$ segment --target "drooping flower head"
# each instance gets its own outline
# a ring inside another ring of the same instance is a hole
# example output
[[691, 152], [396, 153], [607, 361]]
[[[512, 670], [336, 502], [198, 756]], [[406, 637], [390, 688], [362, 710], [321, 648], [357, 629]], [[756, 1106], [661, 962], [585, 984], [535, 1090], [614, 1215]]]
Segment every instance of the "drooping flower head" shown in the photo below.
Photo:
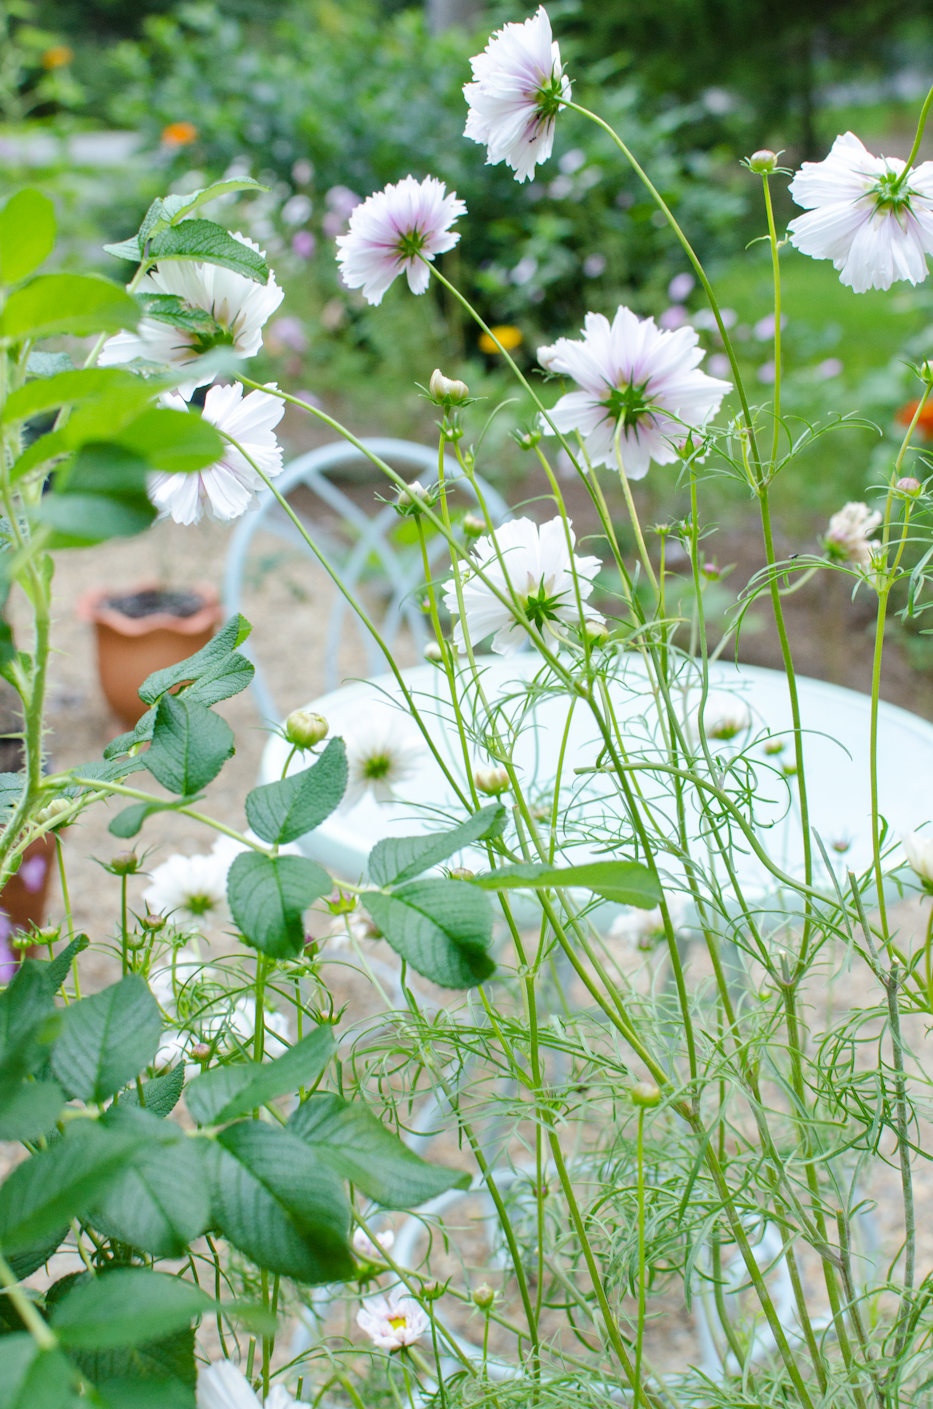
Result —
[[387, 1296], [379, 1295], [366, 1299], [357, 1315], [357, 1323], [378, 1348], [392, 1351], [415, 1343], [428, 1328], [429, 1320], [422, 1307], [401, 1288], [394, 1288]]
[[927, 162], [905, 173], [905, 163], [897, 158], [874, 157], [852, 132], [837, 137], [828, 156], [820, 163], [804, 163], [789, 186], [792, 197], [809, 213], [795, 218], [788, 226], [792, 244], [813, 259], [831, 259], [844, 284], [861, 293], [871, 288], [887, 290], [894, 281], [906, 280], [915, 285], [927, 277], [926, 253], [933, 253], [933, 162]]
[[349, 288], [360, 288], [369, 304], [378, 305], [397, 275], [406, 273], [410, 290], [416, 294], [425, 293], [431, 275], [428, 265], [437, 255], [453, 248], [461, 236], [450, 228], [467, 209], [454, 191], [448, 196], [444, 182], [431, 176], [420, 182], [410, 175], [395, 184], [390, 184], [357, 206], [350, 216], [348, 233], [337, 237], [339, 263], [344, 284]]
[[[182, 395], [189, 398], [196, 387], [211, 382], [215, 373], [198, 373], [197, 359], [216, 345], [230, 346], [239, 357], [253, 357], [262, 345], [262, 328], [285, 296], [271, 272], [265, 285], [215, 264], [173, 259], [156, 265], [139, 283], [139, 293], [173, 296], [181, 300], [188, 312], [201, 310], [206, 316], [203, 327], [181, 327], [150, 317], [142, 318], [135, 332], [120, 332], [106, 342], [97, 361], [102, 367], [138, 361], [192, 368], [192, 380], [179, 388]], [[265, 257], [257, 244], [238, 232], [232, 237]]]
[[[569, 376], [583, 389], [563, 396], [548, 414], [560, 433], [580, 432], [591, 464], [615, 466], [615, 437], [621, 422], [620, 448], [623, 467], [629, 480], [641, 479], [651, 463], [664, 464], [677, 460], [677, 448], [684, 444], [690, 429], [703, 429], [732, 386], [699, 370], [703, 354], [696, 331], [688, 325], [671, 332], [659, 329], [651, 317], [643, 319], [621, 305], [611, 324], [603, 314], [587, 313], [582, 341], [560, 338], [555, 344], [538, 349], [538, 361], [549, 371]], [[544, 420], [542, 430], [553, 433]]]
[[882, 522], [882, 514], [878, 511], [870, 511], [864, 502], [850, 502], [830, 518], [828, 530], [824, 538], [824, 546], [830, 557], [839, 562], [850, 562], [866, 569], [870, 567], [880, 546], [870, 541], [869, 536]]
[[507, 163], [521, 182], [532, 178], [537, 163], [543, 163], [551, 156], [556, 116], [563, 102], [570, 101], [571, 84], [563, 74], [558, 43], [553, 40], [549, 18], [542, 5], [533, 17], [522, 23], [509, 23], [493, 35], [483, 53], [471, 59], [474, 81], [463, 86], [469, 109], [464, 136], [488, 147], [487, 164]]
[[[488, 584], [468, 569], [462, 578], [462, 595], [470, 641], [477, 644], [494, 631], [492, 651], [509, 657], [525, 638], [525, 629], [508, 604], [513, 598], [540, 632], [557, 620], [582, 629], [587, 622], [603, 622], [603, 618], [586, 604], [601, 564], [597, 557], [578, 557], [570, 551], [576, 542], [571, 525], [558, 516], [540, 527], [527, 517], [506, 522], [494, 534], [477, 540], [470, 562], [488, 578]], [[460, 613], [455, 583], [452, 579], [444, 587], [445, 606], [452, 616]], [[455, 628], [454, 639], [461, 652], [466, 649], [462, 619]], [[577, 599], [583, 604], [584, 618], [582, 622]], [[493, 587], [507, 599], [502, 602]]]
[[[242, 514], [263, 482], [242, 452], [228, 443], [221, 460], [198, 472], [182, 473], [153, 472], [148, 479], [149, 498], [165, 517], [170, 515], [177, 524], [198, 524], [206, 508], [210, 517], [227, 522]], [[242, 385], [235, 383], [225, 387], [212, 387], [204, 398], [203, 418], [231, 437], [268, 476], [273, 477], [281, 472], [283, 452], [273, 432], [283, 414], [284, 402], [277, 396], [254, 390], [244, 397]], [[160, 398], [162, 406], [181, 411], [188, 410], [181, 396], [169, 393]]]
[[389, 803], [396, 800], [395, 788], [413, 776], [424, 751], [422, 744], [393, 721], [376, 723], [369, 731], [350, 735], [346, 740], [349, 780], [341, 806], [344, 811], [353, 807], [370, 791], [377, 802]]

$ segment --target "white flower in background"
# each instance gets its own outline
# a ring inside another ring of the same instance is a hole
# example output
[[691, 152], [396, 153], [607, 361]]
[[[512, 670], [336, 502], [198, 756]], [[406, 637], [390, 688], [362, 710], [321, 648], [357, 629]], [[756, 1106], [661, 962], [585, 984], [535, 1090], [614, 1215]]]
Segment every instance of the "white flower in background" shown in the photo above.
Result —
[[180, 929], [200, 932], [211, 925], [213, 921], [226, 916], [226, 880], [229, 862], [212, 853], [189, 855], [173, 854], [151, 872], [151, 883], [142, 896], [150, 912], [164, 916]]
[[245, 1376], [230, 1361], [220, 1360], [208, 1366], [199, 1368], [197, 1386], [197, 1409], [311, 1409], [305, 1401], [296, 1401], [284, 1386], [278, 1385], [273, 1388], [263, 1403], [254, 1392]]
[[150, 989], [163, 1009], [171, 1011], [176, 1000], [176, 994], [202, 976], [209, 977], [213, 974], [194, 949], [189, 946], [175, 951], [174, 956], [151, 970], [148, 976], [148, 982]]
[[[250, 358], [261, 348], [263, 326], [285, 297], [271, 272], [265, 285], [217, 265], [185, 260], [171, 260], [158, 265], [143, 277], [138, 287], [141, 293], [176, 296], [191, 308], [208, 312], [220, 327], [220, 334], [203, 334], [179, 328], [153, 318], [143, 317], [135, 331], [118, 333], [105, 343], [98, 360], [100, 366], [119, 365], [137, 360], [192, 368], [192, 380], [181, 387], [182, 396], [189, 396], [197, 386], [213, 381], [214, 373], [200, 374], [197, 369], [198, 358], [215, 345], [229, 345], [239, 357]], [[257, 244], [239, 232], [232, 237], [265, 257]]]
[[368, 733], [356, 733], [346, 739], [349, 781], [340, 809], [347, 810], [356, 805], [370, 790], [376, 802], [385, 803], [396, 801], [395, 788], [412, 777], [416, 771], [424, 751], [422, 743], [406, 731], [402, 730], [394, 720], [376, 723]]
[[805, 162], [789, 186], [791, 196], [809, 212], [790, 221], [791, 244], [815, 259], [831, 259], [843, 283], [860, 293], [872, 288], [887, 290], [894, 281], [906, 280], [915, 285], [927, 277], [926, 253], [933, 253], [933, 162], [927, 161], [901, 179], [906, 163], [896, 158], [874, 157], [852, 132], [837, 137], [828, 156], [820, 163]]
[[382, 1251], [390, 1251], [394, 1244], [395, 1238], [394, 1232], [390, 1229], [375, 1234], [375, 1244], [363, 1228], [358, 1227], [354, 1232], [351, 1242], [353, 1250], [362, 1257], [377, 1261], [381, 1260]]
[[357, 1324], [371, 1339], [377, 1348], [392, 1351], [416, 1342], [428, 1328], [429, 1322], [427, 1315], [418, 1303], [400, 1288], [395, 1288], [387, 1295], [377, 1295], [364, 1301], [357, 1315]]
[[847, 561], [866, 569], [870, 567], [881, 546], [870, 541], [869, 536], [882, 522], [881, 511], [870, 511], [864, 502], [850, 502], [830, 518], [828, 530], [824, 538], [824, 546], [830, 557], [838, 561]]
[[705, 732], [708, 738], [723, 742], [728, 742], [751, 729], [752, 717], [749, 708], [742, 700], [729, 696], [718, 698], [714, 696], [707, 700], [704, 711]]
[[[478, 643], [494, 631], [493, 651], [504, 656], [512, 655], [525, 638], [525, 630], [508, 604], [514, 596], [531, 622], [542, 632], [554, 620], [582, 627], [578, 597], [583, 604], [584, 622], [603, 623], [603, 618], [586, 604], [601, 564], [597, 557], [578, 557], [570, 552], [576, 541], [571, 525], [558, 516], [540, 527], [528, 518], [510, 520], [497, 529], [496, 534], [477, 539], [469, 564], [482, 572], [506, 599], [505, 603], [475, 573], [465, 569], [462, 579], [462, 595], [471, 642]], [[445, 606], [452, 616], [460, 613], [455, 581], [451, 580], [444, 587]], [[461, 652], [466, 650], [462, 620], [458, 621], [453, 637]]]
[[[587, 313], [582, 341], [560, 338], [555, 344], [538, 349], [538, 360], [547, 370], [571, 377], [583, 389], [563, 395], [549, 414], [560, 433], [580, 431], [591, 464], [615, 467], [616, 427], [622, 426], [620, 446], [623, 468], [631, 481], [644, 477], [652, 460], [658, 464], [673, 463], [691, 428], [702, 430], [732, 386], [697, 369], [704, 355], [693, 327], [685, 326], [672, 332], [657, 328], [653, 318], [641, 319], [621, 305], [611, 324], [603, 314]], [[542, 418], [543, 432], [554, 434]]]
[[[255, 1036], [256, 1024], [256, 1003], [253, 997], [245, 994], [238, 998], [229, 1014], [210, 1016], [203, 1024], [204, 1033], [208, 1041], [224, 1033], [228, 1038], [228, 1045], [235, 1046], [237, 1041], [244, 1046], [250, 1044]], [[264, 1008], [263, 1024], [264, 1028], [264, 1054], [266, 1058], [277, 1058], [289, 1049], [289, 1025], [286, 1015]]]
[[[244, 397], [242, 385], [236, 383], [226, 387], [214, 386], [206, 394], [202, 417], [238, 442], [245, 454], [228, 443], [221, 460], [199, 472], [185, 473], [154, 472], [148, 478], [148, 495], [163, 516], [171, 516], [176, 523], [187, 525], [199, 523], [205, 508], [215, 520], [229, 521], [243, 514], [263, 482], [245, 456], [249, 456], [269, 477], [281, 473], [283, 452], [273, 432], [282, 416], [285, 403], [278, 397], [263, 391], [253, 391]], [[188, 409], [181, 396], [169, 393], [159, 398], [163, 406], [180, 411]]]
[[463, 86], [469, 109], [464, 135], [478, 143], [488, 145], [487, 164], [507, 163], [521, 183], [533, 176], [536, 166], [551, 156], [557, 111], [571, 96], [571, 84], [563, 74], [558, 44], [552, 38], [551, 23], [542, 5], [534, 16], [522, 23], [509, 23], [492, 36], [484, 52], [471, 60], [474, 81]]
[[610, 939], [621, 940], [631, 947], [643, 951], [650, 951], [665, 935], [664, 920], [659, 906], [651, 910], [632, 909], [616, 917], [609, 930]]
[[914, 832], [909, 834], [902, 834], [901, 843], [906, 853], [909, 864], [917, 876], [929, 885], [933, 885], [933, 834]]
[[411, 292], [421, 295], [427, 289], [430, 277], [429, 264], [437, 254], [451, 250], [461, 237], [450, 228], [466, 211], [466, 205], [453, 194], [447, 195], [445, 184], [436, 178], [428, 177], [420, 183], [410, 175], [396, 184], [390, 184], [356, 207], [350, 216], [348, 233], [337, 238], [338, 251], [337, 258], [344, 284], [350, 289], [361, 288], [368, 303], [378, 305], [395, 278], [405, 271]]

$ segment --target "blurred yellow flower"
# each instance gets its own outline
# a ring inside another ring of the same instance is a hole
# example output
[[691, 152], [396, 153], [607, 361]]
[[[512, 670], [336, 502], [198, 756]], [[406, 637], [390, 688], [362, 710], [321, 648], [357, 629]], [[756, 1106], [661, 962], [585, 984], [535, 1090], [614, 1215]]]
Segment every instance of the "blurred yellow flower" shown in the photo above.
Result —
[[186, 120], [182, 120], [171, 123], [164, 128], [161, 135], [161, 139], [164, 145], [179, 147], [191, 144], [197, 139], [198, 131], [194, 124]]
[[52, 70], [69, 65], [75, 56], [72, 49], [66, 45], [56, 45], [45, 50], [41, 56], [42, 66], [47, 70]]
[[523, 335], [517, 327], [510, 325], [501, 325], [493, 327], [490, 331], [491, 335], [486, 333], [481, 334], [479, 341], [480, 350], [488, 354], [495, 354], [501, 350], [510, 351], [520, 346], [523, 340]]

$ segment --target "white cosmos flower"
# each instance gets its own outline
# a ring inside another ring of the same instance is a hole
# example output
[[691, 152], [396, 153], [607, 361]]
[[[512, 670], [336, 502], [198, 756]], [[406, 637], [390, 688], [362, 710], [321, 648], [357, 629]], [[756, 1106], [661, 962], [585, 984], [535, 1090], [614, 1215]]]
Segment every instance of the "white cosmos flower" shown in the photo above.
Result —
[[372, 305], [380, 304], [385, 293], [398, 275], [405, 272], [412, 292], [420, 295], [427, 289], [430, 277], [429, 264], [437, 254], [451, 250], [461, 237], [450, 228], [466, 211], [466, 205], [453, 194], [447, 195], [444, 182], [430, 176], [420, 183], [410, 174], [396, 184], [390, 184], [357, 206], [350, 216], [348, 233], [337, 237], [338, 259], [344, 284], [350, 289], [361, 288], [365, 299]]
[[[538, 360], [548, 371], [570, 376], [582, 389], [561, 397], [549, 414], [560, 433], [580, 432], [591, 464], [615, 467], [615, 434], [621, 420], [621, 460], [628, 479], [637, 480], [646, 474], [650, 463], [673, 463], [691, 428], [702, 430], [732, 386], [697, 369], [704, 355], [694, 328], [688, 325], [671, 332], [657, 328], [653, 318], [642, 319], [621, 305], [611, 324], [603, 314], [586, 314], [582, 341], [560, 338], [555, 344], [538, 349]], [[544, 433], [554, 433], [542, 418]]]
[[[586, 622], [603, 623], [603, 617], [586, 605], [601, 564], [597, 557], [578, 557], [571, 552], [576, 540], [571, 525], [558, 516], [539, 528], [530, 518], [514, 519], [500, 526], [494, 535], [477, 539], [470, 561], [506, 599], [504, 603], [476, 573], [462, 569], [462, 596], [471, 642], [478, 643], [494, 631], [493, 651], [504, 656], [512, 655], [525, 638], [525, 630], [508, 604], [509, 598], [517, 599], [529, 620], [542, 632], [550, 622], [559, 621], [581, 628], [579, 597]], [[444, 587], [445, 606], [452, 616], [460, 613], [455, 582], [451, 579]], [[457, 623], [453, 638], [462, 653], [466, 650], [462, 620]]]
[[881, 546], [869, 540], [869, 535], [881, 524], [882, 514], [878, 511], [870, 511], [864, 502], [850, 502], [830, 518], [828, 530], [824, 538], [824, 545], [829, 555], [837, 561], [848, 561], [866, 569], [871, 567], [874, 558]]
[[464, 85], [469, 111], [464, 136], [488, 147], [487, 164], [506, 162], [522, 182], [533, 176], [536, 164], [545, 162], [551, 155], [556, 115], [562, 103], [571, 99], [571, 84], [563, 74], [558, 44], [553, 40], [549, 18], [542, 5], [533, 17], [522, 23], [509, 23], [493, 35], [483, 53], [471, 59], [474, 82]]
[[375, 1234], [375, 1243], [363, 1228], [357, 1227], [351, 1241], [351, 1246], [356, 1253], [371, 1260], [381, 1261], [382, 1250], [390, 1251], [394, 1244], [396, 1238], [391, 1228]]
[[928, 884], [933, 884], [933, 834], [915, 832], [908, 834], [902, 834], [901, 839], [909, 864], [917, 876]]
[[926, 253], [933, 253], [933, 161], [911, 169], [901, 183], [906, 163], [896, 158], [874, 157], [852, 132], [837, 137], [828, 156], [820, 163], [804, 163], [789, 186], [791, 196], [809, 212], [790, 221], [791, 244], [815, 259], [831, 259], [843, 282], [859, 293], [874, 288], [887, 290], [895, 280], [906, 280], [915, 285], [927, 277]]
[[176, 853], [151, 871], [151, 883], [142, 896], [150, 912], [159, 914], [169, 919], [180, 929], [201, 932], [215, 921], [226, 916], [226, 882], [229, 861], [212, 853], [188, 856]]
[[348, 770], [348, 784], [340, 809], [345, 811], [355, 806], [370, 790], [376, 802], [385, 803], [396, 801], [395, 788], [413, 776], [424, 753], [424, 748], [420, 740], [401, 728], [394, 719], [377, 722], [366, 732], [355, 733], [346, 739]]
[[[148, 495], [164, 517], [170, 515], [176, 523], [187, 525], [198, 523], [206, 507], [210, 517], [227, 522], [243, 514], [263, 482], [241, 451], [228, 444], [220, 461], [198, 472], [184, 473], [153, 472], [148, 478]], [[284, 412], [284, 401], [264, 391], [253, 391], [244, 397], [242, 385], [235, 383], [229, 386], [214, 386], [207, 392], [203, 409], [203, 418], [234, 439], [268, 476], [273, 477], [281, 472], [283, 452], [273, 432]], [[181, 411], [188, 409], [181, 396], [169, 393], [160, 398], [162, 406]]]
[[[199, 1370], [197, 1384], [197, 1409], [263, 1409], [263, 1402], [256, 1395], [245, 1376], [230, 1361], [221, 1360]], [[296, 1401], [283, 1385], [276, 1385], [264, 1400], [264, 1409], [311, 1409], [305, 1401]]]
[[400, 1288], [395, 1288], [387, 1295], [378, 1295], [367, 1299], [362, 1305], [357, 1315], [357, 1324], [371, 1339], [377, 1348], [392, 1351], [416, 1342], [427, 1329], [429, 1324], [427, 1315], [418, 1303]]
[[[98, 360], [100, 366], [120, 365], [136, 360], [191, 368], [193, 378], [179, 389], [188, 398], [196, 387], [212, 381], [215, 373], [200, 374], [197, 368], [198, 358], [216, 344], [229, 345], [240, 358], [255, 356], [262, 344], [262, 328], [285, 296], [271, 272], [265, 285], [217, 265], [187, 260], [172, 260], [156, 265], [141, 281], [138, 287], [141, 293], [178, 296], [190, 308], [203, 310], [212, 316], [222, 331], [216, 335], [198, 334], [149, 317], [142, 318], [135, 331], [120, 332], [105, 343]], [[259, 246], [240, 232], [232, 237], [265, 257]]]
[[[707, 699], [703, 714], [706, 735], [709, 739], [721, 742], [729, 742], [750, 729], [752, 724], [752, 715], [747, 705], [743, 700], [729, 694], [718, 695], [714, 693]], [[691, 727], [695, 737], [699, 738], [698, 719], [695, 715]]]
[[643, 951], [650, 951], [665, 935], [664, 919], [659, 906], [651, 910], [631, 909], [616, 917], [609, 930], [609, 938], [620, 940], [633, 948]]

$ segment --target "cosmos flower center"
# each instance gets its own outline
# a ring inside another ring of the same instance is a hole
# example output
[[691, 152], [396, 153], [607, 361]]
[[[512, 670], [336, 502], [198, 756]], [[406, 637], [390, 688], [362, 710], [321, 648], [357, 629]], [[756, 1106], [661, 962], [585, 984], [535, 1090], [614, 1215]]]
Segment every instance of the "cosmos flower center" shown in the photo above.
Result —
[[388, 1324], [395, 1330], [404, 1329], [407, 1325], [407, 1318], [403, 1315], [402, 1315], [388, 1317]]
[[194, 915], [202, 915], [216, 908], [216, 901], [214, 897], [205, 893], [192, 893], [186, 899], [185, 908]]
[[611, 388], [609, 395], [603, 403], [611, 419], [622, 422], [623, 429], [636, 426], [639, 420], [649, 412], [650, 404], [645, 396], [647, 381], [639, 385], [629, 384]]
[[363, 761], [361, 769], [362, 774], [367, 780], [376, 781], [386, 778], [392, 771], [394, 761], [392, 756], [388, 752], [372, 754]]
[[523, 602], [524, 611], [530, 622], [540, 630], [548, 620], [556, 620], [563, 593], [553, 594], [552, 589], [553, 582], [542, 578], [536, 591], [528, 593]]
[[427, 242], [427, 235], [417, 227], [403, 233], [399, 237], [397, 248], [399, 256], [404, 259], [409, 259], [417, 257], [419, 253], [425, 246]]

